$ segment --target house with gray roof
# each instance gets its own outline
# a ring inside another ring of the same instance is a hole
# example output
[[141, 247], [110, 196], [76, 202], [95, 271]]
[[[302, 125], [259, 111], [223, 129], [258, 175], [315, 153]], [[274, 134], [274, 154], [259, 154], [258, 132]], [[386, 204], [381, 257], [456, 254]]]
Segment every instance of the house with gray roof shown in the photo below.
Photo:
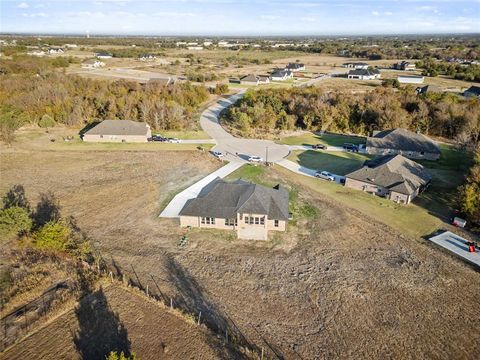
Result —
[[475, 97], [480, 99], [480, 87], [478, 86], [471, 86], [471, 87], [464, 91], [464, 96], [467, 97]]
[[250, 74], [240, 78], [240, 84], [249, 85], [253, 85], [255, 86], [261, 84], [269, 83], [270, 81], [269, 77], [267, 76], [260, 76], [252, 74]]
[[289, 218], [289, 195], [287, 190], [279, 186], [269, 188], [241, 180], [230, 183], [218, 178], [203, 188], [197, 197], [188, 201], [180, 212], [180, 226], [185, 227], [214, 228], [235, 231], [239, 239], [268, 240], [268, 231], [285, 231], [287, 222]]
[[371, 80], [380, 78], [380, 71], [377, 69], [353, 69], [355, 70], [350, 70], [347, 75], [348, 79]]
[[416, 91], [418, 95], [428, 94], [441, 93], [442, 93], [442, 89], [435, 85], [425, 85], [427, 86], [419, 87], [416, 90]]
[[151, 139], [151, 130], [149, 125], [143, 122], [132, 121], [130, 120], [104, 120], [83, 134], [83, 141], [90, 142], [147, 142], [150, 137]]
[[385, 155], [365, 162], [363, 167], [346, 175], [345, 180], [345, 186], [351, 188], [364, 191], [379, 196], [389, 199], [398, 203], [405, 204], [409, 203], [430, 184], [431, 179], [431, 175], [425, 170], [423, 166], [415, 162], [400, 155]]
[[436, 143], [424, 135], [422, 134], [412, 132], [405, 129], [397, 128], [397, 129], [382, 131], [373, 134], [375, 135], [367, 138], [366, 147], [366, 152], [369, 154], [380, 155], [387, 155], [400, 154], [408, 158], [415, 159], [438, 160], [441, 154], [440, 150]]
[[348, 62], [341, 65], [345, 68], [362, 69], [368, 69], [369, 65], [367, 63], [361, 62]]

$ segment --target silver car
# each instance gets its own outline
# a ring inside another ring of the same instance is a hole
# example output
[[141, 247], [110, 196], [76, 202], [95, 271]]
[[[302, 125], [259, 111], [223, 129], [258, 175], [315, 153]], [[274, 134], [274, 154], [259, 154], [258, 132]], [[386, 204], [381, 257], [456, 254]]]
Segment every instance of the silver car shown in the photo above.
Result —
[[314, 176], [318, 178], [319, 178], [330, 181], [335, 181], [335, 176], [332, 174], [326, 171], [317, 171]]

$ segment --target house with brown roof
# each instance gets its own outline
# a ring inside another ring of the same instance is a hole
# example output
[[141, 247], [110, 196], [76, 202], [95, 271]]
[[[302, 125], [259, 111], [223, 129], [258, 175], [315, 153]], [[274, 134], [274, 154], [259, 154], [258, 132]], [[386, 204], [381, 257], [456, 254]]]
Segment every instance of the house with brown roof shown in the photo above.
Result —
[[431, 180], [431, 175], [425, 170], [423, 166], [415, 162], [400, 155], [385, 155], [365, 162], [363, 167], [346, 175], [345, 180], [345, 186], [351, 188], [359, 190], [383, 197], [402, 204], [408, 204], [420, 193], [428, 186]]
[[211, 228], [235, 231], [239, 239], [268, 240], [268, 231], [285, 231], [287, 222], [289, 218], [289, 195], [287, 190], [279, 186], [269, 188], [241, 180], [230, 183], [218, 178], [202, 189], [197, 198], [189, 200], [179, 214], [181, 227], [188, 227]]
[[128, 120], [104, 120], [83, 134], [83, 141], [88, 142], [146, 142], [152, 137], [150, 127], [147, 123]]
[[408, 158], [415, 159], [438, 160], [441, 154], [440, 150], [436, 143], [424, 135], [418, 133], [414, 133], [405, 129], [397, 128], [397, 129], [381, 131], [376, 133], [372, 137], [368, 137], [366, 143], [366, 151], [368, 154], [379, 155], [387, 155], [400, 154]]

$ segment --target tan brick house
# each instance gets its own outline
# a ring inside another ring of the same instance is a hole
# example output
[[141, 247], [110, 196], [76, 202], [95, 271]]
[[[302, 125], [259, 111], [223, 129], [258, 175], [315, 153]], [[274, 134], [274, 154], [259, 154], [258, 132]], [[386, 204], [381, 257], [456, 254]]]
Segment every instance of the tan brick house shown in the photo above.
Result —
[[216, 179], [202, 190], [197, 198], [189, 200], [180, 212], [180, 226], [185, 227], [190, 226], [195, 227], [234, 230], [240, 239], [267, 240], [269, 231], [285, 231], [289, 215], [288, 207], [289, 195], [287, 190], [279, 186], [269, 188], [240, 180], [230, 183], [220, 179]]
[[152, 137], [150, 127], [147, 123], [128, 120], [105, 120], [100, 123], [83, 134], [83, 141], [90, 142], [146, 142]]
[[363, 167], [345, 176], [345, 186], [351, 188], [364, 191], [379, 196], [389, 199], [398, 203], [407, 204], [411, 202], [414, 198], [428, 186], [431, 180], [431, 175], [425, 170], [423, 166], [415, 162], [400, 155], [385, 155], [365, 162]]
[[397, 128], [397, 129], [381, 131], [374, 134], [374, 136], [367, 138], [366, 147], [366, 152], [369, 154], [380, 155], [390, 155], [399, 154], [412, 159], [417, 159], [436, 160], [440, 158], [440, 151], [436, 143], [424, 135], [412, 132], [405, 129]]

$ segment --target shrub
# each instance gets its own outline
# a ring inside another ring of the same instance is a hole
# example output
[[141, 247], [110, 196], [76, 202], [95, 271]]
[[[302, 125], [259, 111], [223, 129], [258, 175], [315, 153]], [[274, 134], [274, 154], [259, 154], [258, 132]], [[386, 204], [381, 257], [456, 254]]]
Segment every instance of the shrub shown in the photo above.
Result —
[[32, 219], [31, 219], [28, 211], [24, 208], [17, 206], [12, 206], [7, 208], [0, 210], [0, 235], [5, 236], [15, 234], [15, 235], [29, 232], [32, 226]]
[[62, 251], [67, 251], [71, 249], [74, 245], [70, 239], [71, 230], [68, 226], [61, 222], [51, 221], [47, 223], [36, 232], [33, 237], [33, 241], [34, 245], [40, 249]]
[[39, 126], [43, 128], [54, 127], [55, 125], [55, 121], [50, 115], [44, 114], [41, 119], [38, 123]]
[[106, 360], [135, 360], [136, 358], [135, 354], [125, 355], [123, 351], [119, 353], [117, 352], [111, 351], [109, 355], [106, 358]]

